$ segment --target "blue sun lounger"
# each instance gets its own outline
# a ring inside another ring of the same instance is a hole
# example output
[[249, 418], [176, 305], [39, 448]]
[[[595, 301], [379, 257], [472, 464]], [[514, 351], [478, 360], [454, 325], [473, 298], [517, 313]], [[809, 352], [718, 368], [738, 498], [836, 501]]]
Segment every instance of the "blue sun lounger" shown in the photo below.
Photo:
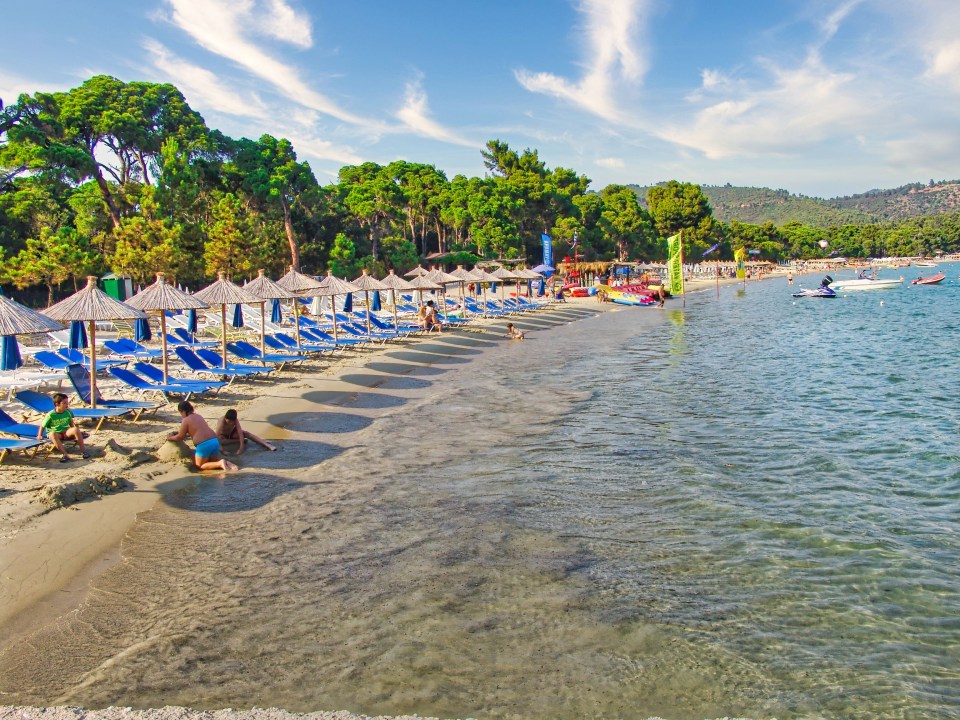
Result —
[[[97, 421], [94, 432], [99, 429], [105, 419], [120, 417], [131, 413], [130, 409], [104, 407], [92, 408], [77, 408], [71, 407], [70, 409], [76, 419], [89, 419]], [[15, 399], [31, 410], [44, 415], [54, 410], [54, 404], [51, 396], [46, 394], [31, 390], [21, 390], [15, 394]]]
[[279, 371], [286, 363], [298, 363], [303, 362], [304, 358], [302, 355], [287, 353], [261, 353], [259, 349], [247, 342], [238, 340], [227, 344], [228, 350], [242, 359], [267, 364], [274, 364]]
[[1, 464], [9, 453], [16, 450], [21, 450], [25, 451], [38, 448], [46, 444], [46, 440], [32, 440], [21, 438], [0, 438], [0, 462]]
[[195, 387], [170, 384], [156, 383], [149, 381], [133, 372], [124, 368], [109, 368], [110, 374], [124, 385], [137, 391], [137, 401], [141, 399], [145, 393], [152, 392], [159, 393], [165, 402], [170, 402], [168, 395], [183, 395], [183, 400], [188, 400], [192, 394], [204, 391]]
[[92, 399], [96, 401], [97, 406], [131, 410], [134, 414], [133, 420], [136, 421], [146, 411], [155, 411], [167, 403], [131, 400], [104, 399], [97, 390], [96, 397], [92, 397], [89, 372], [77, 363], [68, 367], [68, 377], [81, 401], [88, 405], [93, 405]]
[[[257, 365], [242, 363], [232, 363], [228, 361], [227, 368], [231, 370], [240, 371], [247, 375], [260, 375], [272, 373], [274, 368], [261, 365]], [[223, 358], [220, 354], [211, 350], [200, 348], [195, 353], [207, 363], [219, 370], [222, 366]]]
[[247, 377], [259, 375], [272, 369], [257, 366], [250, 369], [243, 369], [232, 367], [223, 368], [216, 353], [212, 353], [217, 360], [208, 364], [208, 360], [199, 356], [196, 352], [211, 352], [204, 348], [190, 348], [179, 346], [174, 350], [177, 355], [189, 369], [198, 374], [211, 375], [227, 379], [228, 384], [238, 377]]
[[[218, 390], [228, 384], [227, 382], [218, 380], [208, 380], [196, 378], [186, 378], [176, 377], [168, 373], [167, 379], [167, 383], [175, 386], [194, 387], [194, 392], [201, 393], [213, 389]], [[163, 383], [163, 370], [157, 366], [141, 362], [136, 362], [133, 368], [136, 372], [154, 383]]]
[[46, 430], [42, 429], [40, 425], [29, 423], [19, 423], [4, 411], [0, 408], [0, 433], [12, 435], [22, 439], [42, 439], [46, 438]]

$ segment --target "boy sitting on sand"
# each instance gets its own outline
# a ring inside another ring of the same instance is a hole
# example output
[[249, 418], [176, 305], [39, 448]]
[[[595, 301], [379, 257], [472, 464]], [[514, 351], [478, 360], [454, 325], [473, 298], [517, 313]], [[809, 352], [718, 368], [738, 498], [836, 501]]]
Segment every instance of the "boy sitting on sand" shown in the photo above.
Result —
[[221, 445], [238, 444], [237, 455], [242, 454], [246, 448], [246, 441], [249, 440], [271, 451], [276, 451], [277, 447], [241, 427], [236, 409], [228, 409], [218, 424], [217, 435]]
[[62, 441], [66, 438], [71, 438], [75, 440], [83, 459], [88, 459], [91, 455], [85, 450], [83, 433], [76, 425], [73, 414], [69, 409], [67, 396], [62, 393], [55, 393], [53, 397], [54, 409], [47, 414], [38, 432], [38, 440], [42, 437], [43, 429], [48, 430], [49, 438], [61, 455], [60, 462], [67, 462], [70, 458]]
[[168, 435], [167, 439], [171, 441], [180, 441], [189, 436], [195, 444], [194, 463], [201, 470], [219, 469], [224, 470], [237, 470], [237, 466], [222, 458], [218, 437], [214, 431], [201, 416], [195, 413], [192, 404], [186, 401], [178, 403], [178, 409], [183, 419], [179, 430]]

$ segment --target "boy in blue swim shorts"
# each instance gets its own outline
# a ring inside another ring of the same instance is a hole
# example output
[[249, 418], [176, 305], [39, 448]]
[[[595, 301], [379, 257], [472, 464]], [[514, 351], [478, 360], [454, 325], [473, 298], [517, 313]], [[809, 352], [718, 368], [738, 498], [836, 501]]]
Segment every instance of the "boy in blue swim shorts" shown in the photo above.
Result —
[[191, 403], [184, 401], [178, 404], [178, 409], [182, 418], [181, 426], [178, 431], [168, 434], [167, 439], [171, 441], [180, 441], [189, 436], [195, 444], [194, 463], [201, 470], [219, 469], [224, 470], [236, 470], [237, 466], [222, 458], [219, 441], [215, 432], [199, 414], [195, 413]]

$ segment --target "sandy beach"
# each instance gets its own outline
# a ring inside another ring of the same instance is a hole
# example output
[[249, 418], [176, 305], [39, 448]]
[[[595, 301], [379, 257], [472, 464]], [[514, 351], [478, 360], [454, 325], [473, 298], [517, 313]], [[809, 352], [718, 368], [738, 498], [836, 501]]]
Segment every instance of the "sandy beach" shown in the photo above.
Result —
[[[7, 460], [0, 470], [0, 657], [8, 662], [17, 645], [38, 630], [82, 606], [91, 581], [121, 559], [123, 539], [143, 513], [148, 512], [161, 499], [205, 477], [224, 476], [227, 483], [231, 475], [215, 472], [198, 473], [190, 467], [188, 446], [167, 442], [165, 436], [180, 423], [174, 404], [134, 423], [107, 424], [90, 437], [91, 460], [57, 464], [56, 457]], [[431, 353], [456, 353], [463, 339], [497, 343], [510, 343], [504, 336], [505, 319], [480, 319], [461, 329], [428, 338], [420, 336], [358, 350], [347, 351], [284, 370], [271, 380], [232, 384], [219, 395], [196, 400], [197, 409], [213, 426], [226, 408], [236, 407], [246, 428], [281, 447], [276, 455], [253, 445], [239, 458], [229, 455], [244, 470], [268, 469], [282, 478], [283, 469], [317, 463], [316, 448], [301, 443], [283, 420], [315, 409], [318, 399], [330, 408], [348, 408], [357, 395], [358, 368], [365, 368], [360, 383], [373, 388], [384, 381], [374, 370], [385, 362], [385, 355], [401, 347], [409, 351], [405, 373], [412, 377], [427, 369], [436, 356], [416, 352], [417, 346], [429, 341]], [[575, 300], [513, 319], [519, 328], [534, 333], [587, 318], [601, 311], [625, 311], [624, 307], [587, 298]], [[0, 717], [61, 717], [38, 709], [8, 708], [0, 711]], [[155, 716], [111, 709], [93, 717], [190, 717], [181, 710]], [[355, 716], [341, 713], [317, 713], [297, 717], [346, 718]], [[349, 416], [331, 413], [329, 422], [351, 423]], [[688, 291], [709, 290], [713, 282], [688, 285]], [[655, 308], [626, 310], [639, 313], [657, 313]], [[336, 434], [351, 429], [331, 427], [325, 431]], [[283, 717], [288, 715], [269, 711], [263, 717]], [[363, 414], [374, 418], [378, 412], [374, 407]], [[75, 717], [73, 710], [57, 710]], [[680, 305], [675, 298], [667, 307]]]

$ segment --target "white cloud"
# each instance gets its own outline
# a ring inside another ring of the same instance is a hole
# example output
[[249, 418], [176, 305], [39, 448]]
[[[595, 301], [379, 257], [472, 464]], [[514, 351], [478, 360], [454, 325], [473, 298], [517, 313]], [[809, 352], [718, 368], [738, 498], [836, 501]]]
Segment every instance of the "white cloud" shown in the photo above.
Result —
[[[281, 94], [293, 101], [324, 114], [367, 129], [381, 128], [381, 124], [349, 112], [309, 86], [301, 77], [297, 69], [275, 58], [249, 39], [246, 34], [257, 32], [266, 33], [273, 37], [297, 17], [282, 0], [274, 0], [267, 9], [251, 0], [166, 0], [172, 9], [171, 21], [190, 35], [197, 43], [210, 52], [228, 59], [269, 83]], [[286, 39], [301, 47], [310, 37], [302, 32]]]
[[582, 0], [579, 10], [585, 17], [584, 38], [585, 53], [584, 74], [577, 82], [546, 72], [531, 72], [522, 69], [514, 71], [516, 79], [527, 91], [555, 96], [579, 106], [588, 111], [608, 120], [619, 121], [624, 116], [615, 99], [617, 88], [622, 84], [639, 85], [648, 68], [646, 57], [640, 52], [636, 38], [644, 15], [650, 10], [652, 0]]
[[407, 83], [404, 104], [396, 115], [403, 123], [406, 128], [421, 136], [450, 143], [471, 147], [478, 147], [479, 143], [463, 138], [430, 118], [426, 95], [418, 79]]
[[154, 67], [162, 74], [165, 82], [171, 82], [184, 94], [191, 106], [201, 109], [207, 109], [231, 115], [264, 119], [268, 115], [266, 105], [253, 93], [243, 93], [227, 85], [223, 78], [204, 68], [189, 63], [174, 55], [164, 46], [158, 42], [149, 39], [144, 42], [145, 48], [151, 56]]
[[595, 160], [595, 164], [601, 167], [612, 169], [620, 169], [625, 167], [625, 162], [622, 158], [614, 157], [605, 157], [603, 158], [599, 158]]
[[268, 36], [288, 42], [300, 48], [308, 48], [312, 46], [312, 32], [309, 15], [297, 12], [283, 0], [270, 0], [270, 12], [260, 18], [259, 30]]

